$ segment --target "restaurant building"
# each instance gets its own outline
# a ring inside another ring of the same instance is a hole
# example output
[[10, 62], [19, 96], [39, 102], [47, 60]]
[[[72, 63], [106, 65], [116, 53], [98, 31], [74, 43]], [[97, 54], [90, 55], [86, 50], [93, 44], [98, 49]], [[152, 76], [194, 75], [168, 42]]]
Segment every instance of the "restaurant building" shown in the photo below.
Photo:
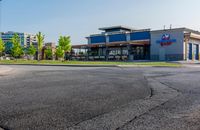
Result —
[[82, 60], [104, 60], [108, 61], [112, 60], [116, 61], [120, 60], [125, 61], [144, 60], [167, 61], [190, 60], [199, 60], [200, 56], [199, 50], [200, 42], [200, 32], [185, 28], [179, 28], [159, 30], [155, 30], [151, 31], [150, 29], [136, 29], [123, 26], [112, 26], [114, 27], [99, 28], [103, 32], [99, 34], [90, 35], [87, 39], [89, 44], [81, 45], [75, 45], [71, 48], [73, 48], [73, 59]]

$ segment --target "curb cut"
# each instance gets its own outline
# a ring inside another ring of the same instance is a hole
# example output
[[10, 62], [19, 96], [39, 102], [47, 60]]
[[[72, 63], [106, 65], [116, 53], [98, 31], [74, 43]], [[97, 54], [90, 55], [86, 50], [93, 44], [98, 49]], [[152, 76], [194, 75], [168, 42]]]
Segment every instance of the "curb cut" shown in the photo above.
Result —
[[183, 65], [183, 67], [188, 68], [200, 68], [200, 65], [185, 65], [187, 64]]
[[[3, 65], [3, 67], [1, 64], [0, 69], [0, 75], [6, 74], [12, 71], [13, 69], [9, 67]], [[1, 130], [1, 129], [0, 128], [0, 130]]]

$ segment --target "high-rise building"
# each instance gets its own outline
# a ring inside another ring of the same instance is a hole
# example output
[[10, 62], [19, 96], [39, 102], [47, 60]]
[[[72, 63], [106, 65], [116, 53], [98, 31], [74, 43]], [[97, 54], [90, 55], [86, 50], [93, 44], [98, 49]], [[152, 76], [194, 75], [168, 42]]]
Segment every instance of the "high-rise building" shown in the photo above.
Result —
[[1, 33], [1, 37], [4, 42], [6, 46], [6, 53], [9, 53], [10, 48], [12, 47], [12, 43], [11, 40], [15, 33], [16, 34], [20, 37], [20, 42], [21, 46], [25, 47], [29, 47], [32, 43], [36, 48], [37, 46], [36, 35], [33, 34], [23, 33], [8, 31], [9, 32], [5, 32]]
[[22, 33], [9, 31], [10, 32], [3, 32], [1, 36], [3, 41], [6, 43], [11, 42], [11, 40], [15, 33], [16, 34], [20, 37], [20, 40], [21, 46], [26, 46], [24, 47], [28, 46], [27, 47], [31, 45], [32, 43], [36, 42], [36, 35], [26, 33]]

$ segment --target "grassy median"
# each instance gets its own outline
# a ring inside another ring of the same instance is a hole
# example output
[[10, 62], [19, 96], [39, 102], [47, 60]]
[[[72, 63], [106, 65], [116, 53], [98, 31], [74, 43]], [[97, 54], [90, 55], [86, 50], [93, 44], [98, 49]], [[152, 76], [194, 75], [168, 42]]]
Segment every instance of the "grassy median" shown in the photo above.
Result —
[[1, 59], [0, 64], [30, 64], [40, 64], [57, 65], [114, 65], [135, 66], [150, 66], [167, 67], [180, 67], [181, 65], [176, 63], [162, 62], [114, 62], [98, 61], [62, 61], [64, 62], [60, 61], [43, 60], [39, 61], [35, 60], [2, 60]]

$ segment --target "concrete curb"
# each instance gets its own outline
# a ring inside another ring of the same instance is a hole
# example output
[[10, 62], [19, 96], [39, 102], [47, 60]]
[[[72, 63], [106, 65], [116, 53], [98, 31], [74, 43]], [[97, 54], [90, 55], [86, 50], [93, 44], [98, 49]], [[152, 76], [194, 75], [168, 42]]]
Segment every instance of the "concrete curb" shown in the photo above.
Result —
[[179, 68], [183, 66], [178, 67], [174, 66], [155, 66], [141, 65], [117, 65], [117, 67], [121, 67], [128, 68], [136, 67], [140, 68], [147, 67], [155, 67], [164, 68], [162, 67], [166, 68], [164, 67], [171, 68]]
[[199, 63], [198, 65], [196, 64], [192, 65], [194, 64], [183, 64], [182, 66], [186, 68], [200, 68], [200, 67]]
[[178, 68], [175, 66], [156, 66], [140, 65], [89, 65], [85, 64], [87, 65], [79, 64], [72, 64], [66, 65], [68, 64], [64, 65], [66, 64], [54, 64], [56, 65], [52, 64], [0, 64], [1, 65], [12, 66], [16, 65], [17, 66], [25, 66], [23, 65], [30, 66], [53, 66], [68, 67], [119, 67], [124, 68], [122, 67], [126, 68], [139, 67], [143, 68], [144, 67], [165, 67], [174, 68]]
[[54, 66], [69, 67], [118, 67], [118, 65], [84, 65], [72, 64], [68, 65], [60, 64], [54, 64], [56, 65], [52, 64], [0, 64], [1, 65], [14, 66], [14, 65], [19, 66], [27, 65], [28, 66]]
[[105, 129], [119, 129], [126, 125], [130, 122], [156, 108], [164, 104], [175, 97], [179, 95], [179, 94], [180, 93], [173, 89], [168, 87], [161, 83], [155, 80], [151, 79], [147, 79], [151, 88], [152, 88], [152, 95], [149, 97], [145, 99], [141, 99], [136, 101], [134, 101], [124, 106], [109, 113], [104, 114], [94, 118], [81, 122], [69, 128], [66, 129], [68, 130], [101, 130], [102, 128]]

